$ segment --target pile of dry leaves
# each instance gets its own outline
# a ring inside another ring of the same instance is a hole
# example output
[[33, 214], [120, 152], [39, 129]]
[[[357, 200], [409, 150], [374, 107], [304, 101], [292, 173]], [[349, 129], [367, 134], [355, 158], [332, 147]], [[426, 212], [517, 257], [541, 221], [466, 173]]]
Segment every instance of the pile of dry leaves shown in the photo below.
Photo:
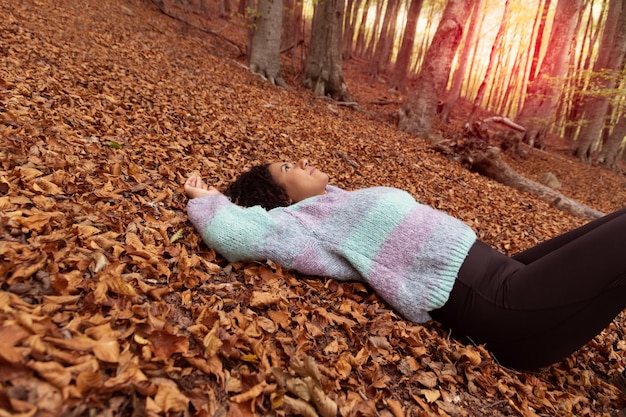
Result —
[[[626, 345], [621, 320], [568, 360], [537, 373], [521, 373], [500, 367], [484, 348], [458, 344], [435, 324], [417, 325], [400, 318], [363, 285], [296, 275], [271, 262], [229, 264], [204, 245], [187, 220], [181, 184], [189, 173], [197, 172], [217, 187], [225, 184], [243, 168], [261, 160], [308, 158], [331, 175], [333, 182], [347, 188], [384, 184], [404, 188], [422, 201], [465, 220], [486, 241], [509, 254], [583, 223], [534, 199], [473, 174], [430, 150], [424, 141], [395, 131], [392, 106], [379, 104], [401, 100], [347, 66], [346, 75], [352, 95], [363, 105], [360, 111], [315, 98], [295, 84], [291, 91], [273, 87], [247, 71], [233, 45], [165, 16], [149, 2], [137, 0], [27, 0], [0, 4], [0, 289], [0, 416], [188, 416], [402, 416], [607, 415], [625, 405], [617, 390], [606, 381], [622, 368]], [[567, 194], [606, 212], [620, 207], [625, 200], [624, 176], [575, 163], [562, 155], [540, 153], [511, 161], [531, 176], [543, 169], [557, 171]], [[207, 21], [207, 25], [238, 31], [224, 21]]]

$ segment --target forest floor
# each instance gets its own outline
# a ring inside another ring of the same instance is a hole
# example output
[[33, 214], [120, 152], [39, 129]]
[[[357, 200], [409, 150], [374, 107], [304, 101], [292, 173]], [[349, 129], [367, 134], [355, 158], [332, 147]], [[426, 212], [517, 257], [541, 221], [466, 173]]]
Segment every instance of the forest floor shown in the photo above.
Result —
[[[198, 172], [210, 183], [222, 187], [244, 168], [259, 161], [305, 157], [330, 174], [332, 182], [349, 189], [375, 185], [397, 186], [409, 191], [419, 200], [462, 219], [474, 228], [482, 240], [507, 253], [513, 253], [584, 223], [532, 197], [475, 174], [432, 150], [426, 141], [398, 131], [393, 123], [402, 96], [388, 92], [385, 83], [366, 76], [362, 62], [348, 61], [344, 75], [359, 110], [313, 97], [285, 67], [290, 89], [275, 88], [247, 70], [238, 47], [245, 45], [245, 29], [220, 19], [205, 20], [206, 29], [219, 30], [220, 37], [193, 28], [161, 13], [151, 2], [136, 0], [0, 0], [0, 239], [0, 416], [277, 416], [298, 414], [308, 416], [607, 416], [626, 406], [625, 399], [609, 380], [625, 366], [624, 317], [618, 317], [606, 331], [564, 361], [537, 372], [519, 372], [500, 366], [483, 347], [461, 345], [435, 323], [418, 325], [400, 318], [365, 285], [304, 276], [283, 270], [270, 261], [230, 264], [205, 246], [186, 218], [182, 184], [189, 173]], [[606, 213], [623, 207], [626, 200], [626, 177], [620, 173], [579, 163], [562, 150], [567, 141], [549, 142], [546, 151], [529, 150], [526, 158], [504, 155], [511, 165], [534, 180], [547, 170], [556, 174], [566, 195]], [[466, 115], [458, 110], [440, 135], [457, 135]]]

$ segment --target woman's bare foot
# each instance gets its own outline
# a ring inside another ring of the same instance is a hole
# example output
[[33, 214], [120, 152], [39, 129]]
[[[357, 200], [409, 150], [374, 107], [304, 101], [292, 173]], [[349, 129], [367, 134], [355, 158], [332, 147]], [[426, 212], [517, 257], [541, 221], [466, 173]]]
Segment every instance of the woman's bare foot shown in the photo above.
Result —
[[184, 188], [186, 193], [188, 197], [193, 198], [203, 197], [204, 196], [220, 194], [218, 190], [213, 187], [209, 187], [199, 176], [195, 175], [191, 175], [185, 183]]

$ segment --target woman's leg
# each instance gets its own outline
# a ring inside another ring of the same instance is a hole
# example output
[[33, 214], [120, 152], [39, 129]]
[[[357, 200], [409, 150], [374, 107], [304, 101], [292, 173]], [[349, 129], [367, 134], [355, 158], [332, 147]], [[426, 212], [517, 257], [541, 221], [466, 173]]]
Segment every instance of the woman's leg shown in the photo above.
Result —
[[525, 369], [534, 369], [561, 360], [585, 344], [605, 328], [626, 305], [626, 215], [614, 215], [607, 221], [596, 224], [565, 244], [554, 247], [528, 265], [507, 257], [483, 244], [476, 244], [462, 268], [449, 300], [441, 309], [433, 311], [431, 315], [445, 326], [451, 328], [453, 336], [467, 336], [477, 343], [484, 343], [503, 364]]
[[626, 215], [626, 208], [624, 208], [590, 222], [580, 227], [555, 237], [539, 244], [527, 250], [514, 255], [513, 258], [525, 264], [528, 264], [555, 250], [568, 243], [582, 236], [592, 230], [616, 218], [617, 217]]

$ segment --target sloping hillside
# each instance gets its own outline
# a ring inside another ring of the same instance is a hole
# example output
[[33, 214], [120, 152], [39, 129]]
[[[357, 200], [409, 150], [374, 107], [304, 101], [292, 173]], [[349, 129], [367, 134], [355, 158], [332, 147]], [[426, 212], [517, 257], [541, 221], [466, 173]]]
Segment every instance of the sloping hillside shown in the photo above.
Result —
[[[247, 70], [233, 44], [166, 16], [147, 0], [28, 0], [0, 1], [0, 273], [0, 414], [20, 416], [140, 416], [211, 416], [294, 415], [389, 416], [606, 415], [624, 406], [624, 398], [607, 381], [623, 367], [625, 345], [622, 319], [568, 360], [537, 373], [522, 373], [500, 367], [483, 348], [459, 344], [433, 322], [423, 326], [404, 321], [364, 285], [297, 275], [270, 262], [229, 264], [204, 245], [187, 220], [182, 183], [194, 171], [216, 186], [223, 186], [244, 168], [259, 161], [305, 157], [330, 174], [333, 182], [347, 188], [386, 184], [406, 189], [420, 200], [465, 220], [487, 242], [510, 254], [583, 223], [541, 202], [470, 172], [431, 150], [425, 142], [395, 130], [393, 105], [380, 105], [380, 100], [402, 102], [381, 84], [358, 73], [358, 63], [346, 63], [346, 79], [363, 112], [316, 98], [297, 86], [295, 75], [287, 73], [292, 89], [273, 88]], [[550, 169], [559, 176], [565, 193], [607, 213], [626, 202], [625, 178], [617, 173], [581, 165], [563, 155], [532, 152], [526, 160], [509, 156], [511, 163], [531, 177]], [[216, 19], [205, 23], [242, 46], [246, 30]]]

